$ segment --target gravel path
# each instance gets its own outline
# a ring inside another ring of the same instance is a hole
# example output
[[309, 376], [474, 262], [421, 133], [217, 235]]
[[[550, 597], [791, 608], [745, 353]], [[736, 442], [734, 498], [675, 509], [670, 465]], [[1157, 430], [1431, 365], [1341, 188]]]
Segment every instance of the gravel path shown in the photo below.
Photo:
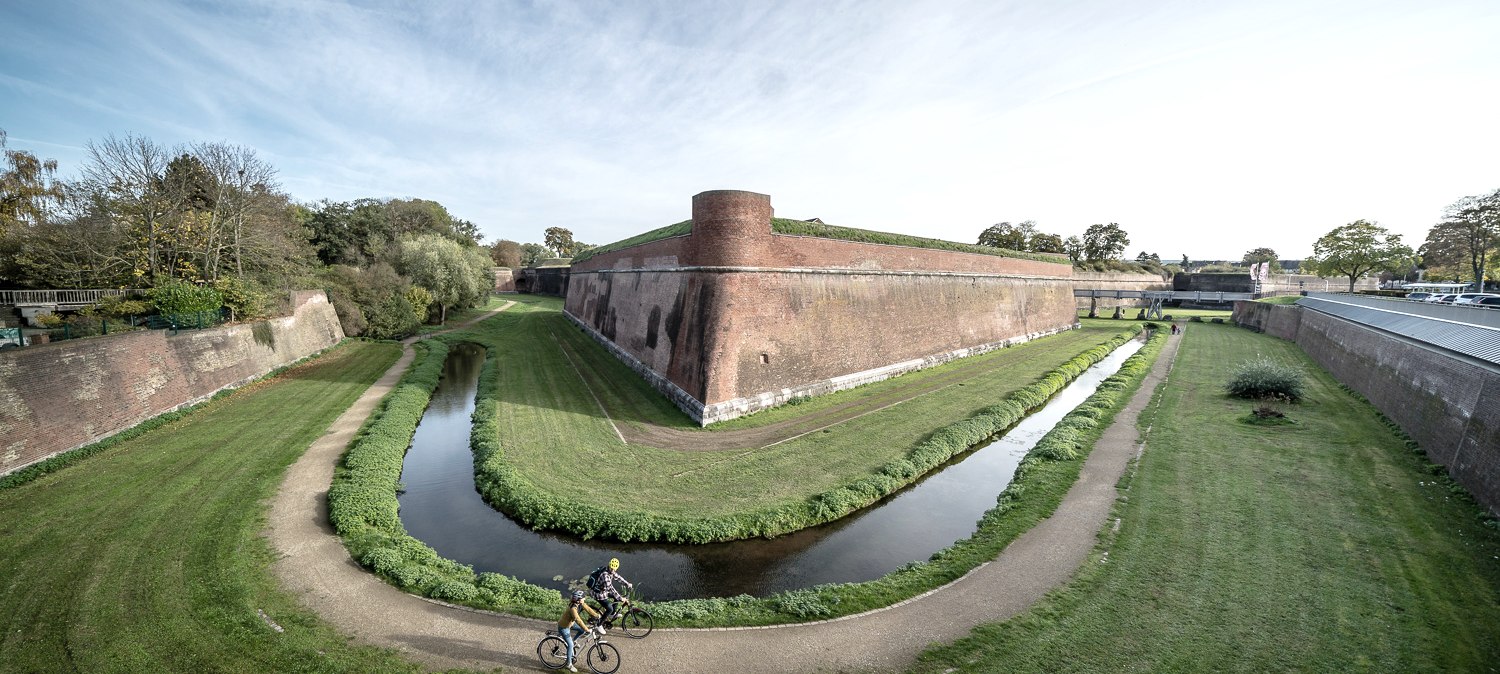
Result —
[[[786, 672], [897, 670], [908, 667], [929, 643], [963, 638], [976, 625], [1016, 616], [1052, 589], [1068, 581], [1092, 549], [1116, 499], [1115, 485], [1139, 450], [1136, 420], [1168, 373], [1181, 337], [1172, 335], [1142, 387], [1104, 433], [1056, 513], [1014, 541], [998, 557], [951, 584], [890, 608], [825, 622], [764, 628], [658, 630], [645, 640], [611, 639], [622, 652], [623, 672], [708, 672], [731, 671]], [[410, 350], [294, 464], [271, 506], [267, 536], [282, 556], [273, 567], [283, 584], [314, 612], [360, 642], [397, 649], [433, 670], [450, 668], [542, 670], [533, 652], [546, 622], [455, 607], [404, 594], [357, 566], [327, 522], [326, 494], [337, 460], [365, 418], [399, 378], [413, 357]]]

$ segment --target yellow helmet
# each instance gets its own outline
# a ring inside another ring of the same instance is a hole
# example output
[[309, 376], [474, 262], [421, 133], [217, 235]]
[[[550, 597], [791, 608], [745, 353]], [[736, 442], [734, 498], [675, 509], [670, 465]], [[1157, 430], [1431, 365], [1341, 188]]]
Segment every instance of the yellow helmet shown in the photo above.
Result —
[[617, 570], [620, 566], [620, 561], [616, 558], [611, 558], [608, 563], [608, 566], [611, 571]]

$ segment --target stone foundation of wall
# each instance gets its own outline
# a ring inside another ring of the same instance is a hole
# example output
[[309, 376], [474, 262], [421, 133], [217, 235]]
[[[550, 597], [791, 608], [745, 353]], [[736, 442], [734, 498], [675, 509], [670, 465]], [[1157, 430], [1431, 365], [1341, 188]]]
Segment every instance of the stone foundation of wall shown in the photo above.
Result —
[[0, 352], [0, 475], [63, 452], [96, 442], [148, 419], [204, 400], [221, 390], [242, 385], [276, 369], [338, 343], [345, 337], [333, 308], [322, 291], [292, 293], [292, 316], [169, 335], [163, 330], [145, 330], [61, 342]]
[[1500, 372], [1451, 357], [1434, 348], [1409, 341], [1339, 318], [1293, 305], [1240, 302], [1235, 306], [1235, 322], [1294, 342], [1340, 382], [1361, 394], [1418, 442], [1431, 460], [1447, 467], [1451, 475], [1493, 513], [1500, 516]]

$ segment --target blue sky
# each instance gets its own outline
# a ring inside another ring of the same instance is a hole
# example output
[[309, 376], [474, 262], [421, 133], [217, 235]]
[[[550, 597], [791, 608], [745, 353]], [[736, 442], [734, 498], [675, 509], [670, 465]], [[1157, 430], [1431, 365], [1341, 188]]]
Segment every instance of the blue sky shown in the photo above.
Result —
[[6, 0], [0, 6], [0, 121], [12, 147], [59, 159], [64, 175], [78, 172], [88, 140], [134, 133], [166, 144], [221, 140], [252, 147], [278, 168], [282, 187], [300, 200], [405, 197], [434, 198], [479, 226], [488, 239], [541, 240], [544, 227], [564, 226], [589, 243], [604, 243], [687, 218], [692, 194], [713, 188], [769, 193], [779, 215], [967, 242], [994, 221], [1035, 219], [1043, 230], [1074, 235], [1095, 222], [1119, 222], [1131, 236], [1129, 257], [1144, 249], [1170, 259], [1236, 258], [1253, 247], [1270, 246], [1288, 260], [1308, 254], [1316, 237], [1355, 218], [1376, 219], [1416, 246], [1452, 200], [1500, 188], [1500, 2], [1364, 1], [836, 2], [332, 2], [264, 0], [237, 2]]

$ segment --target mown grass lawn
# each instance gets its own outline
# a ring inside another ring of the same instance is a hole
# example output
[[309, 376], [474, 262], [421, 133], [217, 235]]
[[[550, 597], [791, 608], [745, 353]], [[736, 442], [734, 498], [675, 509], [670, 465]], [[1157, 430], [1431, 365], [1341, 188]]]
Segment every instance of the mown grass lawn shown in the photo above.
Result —
[[480, 306], [463, 309], [455, 309], [448, 312], [445, 323], [441, 324], [423, 324], [416, 330], [417, 334], [425, 334], [447, 330], [453, 327], [490, 310], [497, 309], [515, 296], [492, 294]]
[[[267, 568], [274, 557], [263, 537], [265, 501], [274, 494], [287, 467], [395, 361], [400, 351], [395, 344], [350, 342], [288, 372], [213, 401], [184, 417], [51, 475], [0, 492], [0, 672], [218, 672], [419, 671], [390, 652], [354, 646], [297, 604], [295, 598], [281, 591]], [[287, 630], [277, 634], [256, 612], [261, 611]]]
[[[1172, 375], [1141, 422], [1152, 425], [1145, 452], [1116, 511], [1122, 524], [1073, 582], [1014, 620], [980, 627], [964, 640], [926, 652], [916, 672], [1040, 672], [1500, 672], [1500, 532], [1480, 519], [1474, 505], [1426, 470], [1426, 463], [1380, 422], [1374, 410], [1343, 390], [1293, 344], [1227, 325], [1193, 324], [1188, 328]], [[1295, 364], [1309, 375], [1308, 399], [1288, 409], [1294, 425], [1262, 426], [1242, 422], [1252, 405], [1222, 394], [1230, 365], [1260, 355]]]
[[[761, 418], [765, 420], [784, 419], [844, 402], [855, 402], [964, 368], [981, 373], [971, 379], [834, 426], [766, 448], [705, 452], [622, 444], [594, 398], [597, 393], [620, 423], [662, 423], [685, 428], [692, 422], [635, 374], [565, 320], [555, 299], [527, 298], [520, 305], [468, 331], [497, 346], [504, 359], [500, 369], [499, 435], [506, 461], [538, 487], [577, 502], [675, 516], [711, 516], [773, 508], [787, 502], [798, 502], [867, 474], [905, 452], [936, 429], [969, 416], [1031, 382], [1076, 355], [1110, 339], [1133, 324], [1121, 321], [1090, 326], [807, 402]], [[584, 375], [593, 383], [592, 392], [584, 383]], [[607, 490], [580, 485], [610, 485]]]

